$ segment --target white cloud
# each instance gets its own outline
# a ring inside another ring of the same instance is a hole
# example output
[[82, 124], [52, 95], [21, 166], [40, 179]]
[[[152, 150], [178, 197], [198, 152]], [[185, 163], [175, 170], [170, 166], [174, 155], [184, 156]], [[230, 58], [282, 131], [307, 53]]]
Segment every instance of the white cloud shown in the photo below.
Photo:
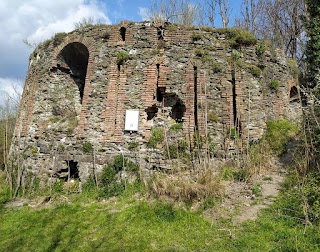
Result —
[[31, 44], [40, 42], [51, 37], [58, 32], [68, 32], [74, 29], [74, 24], [80, 21], [84, 18], [88, 19], [92, 19], [96, 22], [111, 23], [109, 17], [104, 13], [107, 13], [106, 7], [102, 0], [51, 0], [47, 1], [43, 0], [0, 0], [0, 28], [1, 32], [0, 41], [0, 81], [0, 92], [9, 91], [4, 88], [10, 78], [25, 78], [26, 71], [28, 63], [28, 57], [32, 50], [21, 42], [26, 38]]
[[147, 8], [143, 7], [139, 7], [139, 11], [138, 13], [142, 20], [149, 20], [150, 18], [150, 10]]

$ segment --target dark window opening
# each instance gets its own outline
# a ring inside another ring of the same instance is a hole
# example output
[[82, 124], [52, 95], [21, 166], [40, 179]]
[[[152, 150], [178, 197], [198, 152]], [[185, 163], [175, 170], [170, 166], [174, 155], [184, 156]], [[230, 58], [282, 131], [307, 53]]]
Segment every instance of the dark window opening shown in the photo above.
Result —
[[65, 160], [65, 162], [66, 166], [60, 170], [59, 171], [57, 174], [60, 180], [67, 182], [68, 181], [71, 179], [79, 179], [79, 173], [78, 166], [78, 162], [76, 162], [72, 160]]
[[163, 40], [164, 38], [164, 28], [162, 26], [158, 26], [160, 27], [157, 27], [157, 34], [158, 40]]
[[59, 70], [70, 75], [78, 87], [80, 96], [80, 102], [82, 103], [83, 96], [84, 92], [85, 82], [87, 69], [89, 56], [89, 52], [87, 48], [82, 44], [78, 42], [74, 42], [67, 45], [62, 49], [59, 55], [59, 59], [65, 63], [62, 65], [67, 65], [69, 69], [65, 67], [61, 67], [59, 63], [57, 66], [57, 70]]
[[197, 66], [194, 66], [194, 122], [195, 130], [198, 130], [198, 99], [197, 95], [198, 89], [197, 91], [198, 78], [197, 80], [198, 71]]
[[123, 42], [124, 40], [125, 42], [126, 34], [126, 28], [125, 27], [121, 27], [120, 30], [120, 34]]
[[157, 99], [158, 102], [162, 102], [163, 98], [164, 97], [166, 88], [164, 87], [157, 87], [157, 91], [156, 95]]
[[151, 105], [153, 106], [147, 108], [146, 110], [145, 108], [145, 112], [147, 113], [147, 120], [151, 120], [155, 117], [156, 117], [158, 110], [157, 106], [156, 105], [155, 103], [154, 105]]
[[79, 177], [78, 162], [76, 162], [72, 160], [66, 160], [66, 161], [68, 168], [69, 174], [69, 178], [76, 179], [80, 178]]
[[298, 102], [299, 100], [299, 95], [297, 87], [293, 86], [290, 91], [290, 102]]
[[171, 110], [169, 116], [177, 122], [183, 122], [183, 118], [184, 114], [186, 111], [186, 107], [181, 99], [176, 94], [172, 93], [166, 93], [164, 96], [164, 107], [171, 107]]

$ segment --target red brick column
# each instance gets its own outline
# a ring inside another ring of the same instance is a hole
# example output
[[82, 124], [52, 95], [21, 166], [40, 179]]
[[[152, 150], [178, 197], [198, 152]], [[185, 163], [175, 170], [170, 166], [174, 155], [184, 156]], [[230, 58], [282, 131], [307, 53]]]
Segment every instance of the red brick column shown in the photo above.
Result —
[[183, 129], [185, 135], [188, 136], [190, 143], [194, 144], [193, 143], [194, 127], [195, 122], [194, 113], [194, 65], [190, 62], [187, 67], [186, 71], [185, 80], [185, 84], [186, 82], [183, 92], [184, 90], [185, 96], [185, 100], [186, 112], [184, 113], [183, 122], [184, 120]]

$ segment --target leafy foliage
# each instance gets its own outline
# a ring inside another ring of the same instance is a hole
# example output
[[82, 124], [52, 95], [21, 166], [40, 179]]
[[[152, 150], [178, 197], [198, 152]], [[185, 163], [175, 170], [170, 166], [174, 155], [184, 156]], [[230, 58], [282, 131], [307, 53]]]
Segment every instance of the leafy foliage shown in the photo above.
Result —
[[119, 65], [123, 65], [129, 58], [129, 54], [125, 51], [121, 51], [116, 54], [117, 60], [117, 64]]
[[230, 46], [234, 48], [238, 48], [242, 46], [247, 46], [256, 45], [258, 41], [255, 37], [254, 35], [253, 35], [249, 32], [244, 30], [233, 28], [218, 28], [217, 31], [220, 34], [225, 34], [226, 36], [229, 40], [230, 44]]
[[162, 128], [153, 128], [152, 130], [152, 134], [147, 143], [147, 147], [152, 148], [156, 148], [157, 144], [162, 143], [164, 139], [164, 132]]
[[93, 147], [91, 143], [89, 142], [85, 142], [84, 144], [83, 142], [82, 148], [84, 153], [91, 153], [93, 151]]
[[272, 120], [267, 122], [267, 129], [265, 137], [265, 139], [269, 144], [271, 148], [277, 155], [281, 155], [285, 152], [287, 143], [294, 137], [297, 135], [298, 131], [298, 126], [295, 124], [285, 119], [282, 119], [278, 120]]

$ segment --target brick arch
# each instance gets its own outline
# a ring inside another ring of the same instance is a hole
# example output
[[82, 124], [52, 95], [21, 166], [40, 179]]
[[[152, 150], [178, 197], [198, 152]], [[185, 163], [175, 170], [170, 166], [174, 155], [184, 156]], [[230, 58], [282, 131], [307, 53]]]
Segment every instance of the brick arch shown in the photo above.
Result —
[[80, 118], [77, 129], [79, 133], [83, 133], [86, 128], [87, 130], [87, 121], [89, 96], [92, 90], [91, 83], [90, 83], [93, 75], [94, 69], [94, 58], [96, 54], [96, 50], [95, 43], [94, 39], [86, 37], [84, 38], [73, 38], [67, 37], [59, 46], [55, 48], [52, 62], [51, 67], [56, 67], [58, 63], [59, 57], [60, 54], [63, 49], [64, 48], [70, 44], [75, 43], [79, 43], [85, 46], [87, 49], [89, 53], [87, 68], [84, 87], [82, 102], [82, 105], [80, 114]]

